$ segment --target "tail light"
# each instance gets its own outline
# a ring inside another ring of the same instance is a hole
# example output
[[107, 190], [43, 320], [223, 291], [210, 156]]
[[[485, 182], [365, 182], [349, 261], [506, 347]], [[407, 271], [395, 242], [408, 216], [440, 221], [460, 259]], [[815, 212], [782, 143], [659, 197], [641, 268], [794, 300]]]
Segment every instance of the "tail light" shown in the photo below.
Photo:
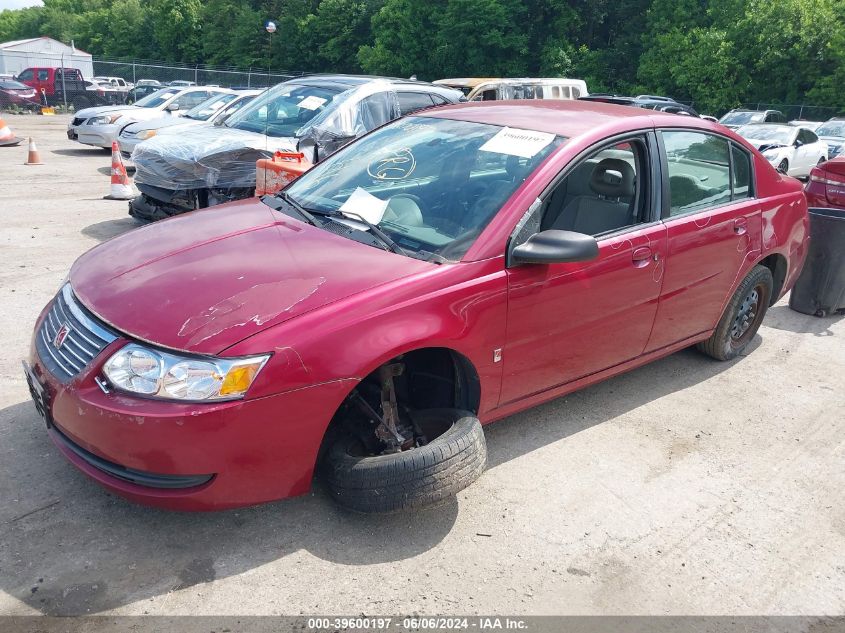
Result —
[[809, 181], [821, 183], [827, 185], [845, 185], [845, 175], [836, 174], [817, 167], [816, 167], [811, 170], [809, 178]]

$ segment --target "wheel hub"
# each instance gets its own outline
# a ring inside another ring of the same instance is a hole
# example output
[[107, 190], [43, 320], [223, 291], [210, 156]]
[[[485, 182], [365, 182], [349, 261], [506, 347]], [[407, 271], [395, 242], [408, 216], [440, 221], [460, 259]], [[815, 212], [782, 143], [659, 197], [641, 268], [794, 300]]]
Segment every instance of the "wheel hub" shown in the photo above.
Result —
[[731, 337], [735, 340], [741, 339], [748, 331], [754, 322], [758, 312], [759, 294], [758, 290], [755, 288], [745, 297], [740, 305], [735, 319], [731, 329]]

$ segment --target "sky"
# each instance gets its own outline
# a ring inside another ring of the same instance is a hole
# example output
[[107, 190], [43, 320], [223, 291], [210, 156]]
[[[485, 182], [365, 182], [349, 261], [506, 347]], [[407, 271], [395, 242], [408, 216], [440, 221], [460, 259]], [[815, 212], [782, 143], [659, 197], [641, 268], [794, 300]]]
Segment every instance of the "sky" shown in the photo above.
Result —
[[32, 6], [41, 5], [44, 3], [40, 0], [0, 0], [0, 10], [9, 9], [15, 9]]

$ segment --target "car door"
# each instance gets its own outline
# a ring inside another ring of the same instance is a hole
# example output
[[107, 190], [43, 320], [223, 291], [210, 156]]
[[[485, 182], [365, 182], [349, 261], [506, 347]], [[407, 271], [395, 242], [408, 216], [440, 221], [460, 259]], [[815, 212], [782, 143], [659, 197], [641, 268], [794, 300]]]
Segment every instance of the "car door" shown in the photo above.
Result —
[[508, 266], [508, 309], [506, 345], [502, 354], [504, 366], [501, 400], [503, 404], [556, 387], [639, 356], [646, 346], [653, 324], [662, 281], [667, 229], [659, 220], [658, 203], [661, 191], [652, 185], [660, 181], [658, 152], [654, 134], [646, 132], [617, 138], [598, 145], [567, 169], [522, 221], [509, 242], [512, 249], [539, 231], [558, 229], [593, 235], [598, 243], [599, 256], [590, 262]]
[[809, 175], [809, 173], [825, 156], [826, 145], [822, 144], [814, 132], [808, 129], [801, 129], [798, 138], [803, 144], [801, 148], [805, 150], [806, 162], [806, 168], [803, 175]]
[[760, 249], [761, 231], [761, 209], [754, 195], [752, 161], [749, 152], [719, 134], [677, 129], [658, 130], [666, 179], [663, 214], [668, 238], [668, 249], [664, 279], [653, 331], [646, 350], [654, 351], [710, 330], [717, 324], [731, 289], [749, 253]]

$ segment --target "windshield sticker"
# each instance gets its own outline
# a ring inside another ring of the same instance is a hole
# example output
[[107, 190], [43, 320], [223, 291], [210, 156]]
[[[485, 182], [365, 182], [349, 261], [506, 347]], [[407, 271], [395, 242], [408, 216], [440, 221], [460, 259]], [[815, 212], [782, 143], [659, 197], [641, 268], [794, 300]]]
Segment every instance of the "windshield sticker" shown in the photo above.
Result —
[[555, 138], [555, 134], [505, 127], [481, 146], [478, 150], [528, 158], [532, 158], [552, 142]]
[[326, 99], [315, 96], [312, 95], [304, 99], [297, 104], [298, 107], [310, 110], [315, 110], [319, 108], [325, 104], [327, 100]]
[[401, 180], [408, 177], [414, 172], [416, 165], [415, 158], [410, 148], [401, 148], [370, 161], [367, 171], [372, 178], [379, 180], [386, 180], [390, 181]]
[[342, 213], [349, 213], [353, 214], [351, 219], [355, 219], [355, 214], [359, 215], [368, 221], [373, 224], [378, 224], [382, 219], [387, 208], [389, 201], [381, 199], [371, 194], [359, 186], [341, 206], [338, 210]]

